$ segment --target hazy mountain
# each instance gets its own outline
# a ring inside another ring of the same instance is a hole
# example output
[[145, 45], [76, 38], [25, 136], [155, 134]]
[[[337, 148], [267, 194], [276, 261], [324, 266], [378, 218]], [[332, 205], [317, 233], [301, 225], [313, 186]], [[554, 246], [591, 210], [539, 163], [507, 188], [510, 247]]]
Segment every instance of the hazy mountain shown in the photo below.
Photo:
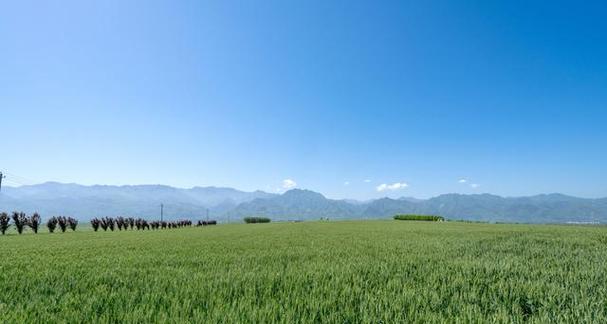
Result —
[[159, 185], [115, 186], [104, 186], [100, 185], [90, 186], [50, 182], [38, 185], [17, 187], [3, 187], [0, 196], [0, 210], [6, 211], [21, 210], [30, 213], [36, 211], [43, 215], [70, 215], [83, 219], [94, 217], [112, 215], [120, 215], [153, 218], [158, 216], [160, 212], [160, 204], [164, 204], [165, 215], [167, 219], [176, 218], [200, 218], [206, 216], [206, 210], [209, 209], [211, 216], [216, 216], [234, 208], [241, 203], [260, 198], [268, 198], [276, 195], [259, 191], [253, 192], [245, 192], [229, 188], [205, 187], [197, 187], [189, 189], [183, 189]]
[[240, 205], [227, 213], [233, 219], [254, 215], [270, 217], [277, 220], [300, 219], [318, 219], [325, 216], [331, 219], [387, 218], [400, 213], [410, 213], [440, 215], [451, 219], [498, 222], [553, 223], [578, 222], [607, 222], [607, 199], [586, 199], [567, 196], [559, 194], [541, 195], [529, 197], [507, 198], [489, 194], [475, 195], [448, 194], [425, 200], [408, 198], [394, 199], [384, 198], [366, 202], [351, 202], [344, 200], [330, 200], [320, 194], [304, 190], [292, 190], [283, 195], [265, 199], [257, 199]]
[[331, 200], [318, 193], [307, 190], [293, 189], [281, 195], [267, 199], [256, 199], [252, 201], [243, 203], [227, 213], [233, 219], [249, 216], [266, 216], [276, 220], [291, 220], [318, 219], [321, 217], [328, 217], [334, 219], [339, 219], [354, 218], [358, 216], [358, 210], [362, 204], [355, 204], [342, 200]]
[[489, 194], [477, 195], [465, 195], [449, 194], [430, 199], [423, 203], [424, 207], [421, 212], [429, 212], [454, 218], [472, 220], [499, 221], [507, 221], [539, 223], [554, 222], [558, 223], [569, 222], [607, 222], [607, 206], [604, 199], [586, 199], [557, 194], [541, 195], [526, 197], [505, 198]]
[[158, 218], [160, 203], [164, 204], [166, 219], [185, 218], [198, 219], [206, 217], [206, 210], [209, 209], [211, 217], [223, 221], [229, 219], [237, 221], [247, 216], [266, 216], [276, 220], [301, 220], [325, 218], [334, 219], [385, 218], [401, 213], [412, 213], [440, 215], [452, 219], [475, 220], [495, 222], [560, 223], [571, 222], [596, 222], [607, 223], [607, 199], [586, 199], [557, 194], [550, 194], [527, 197], [503, 197], [487, 194], [476, 195], [446, 194], [425, 200], [412, 198], [389, 199], [385, 198], [368, 201], [340, 200], [327, 199], [322, 194], [307, 190], [294, 189], [280, 195], [260, 191], [246, 192], [230, 188], [202, 187], [183, 189], [159, 185], [117, 186], [87, 186], [49, 182], [38, 185], [18, 187], [3, 187], [0, 196], [0, 211], [20, 210], [29, 213], [36, 211], [45, 217], [53, 215], [69, 215], [85, 220], [99, 216], [129, 216]]

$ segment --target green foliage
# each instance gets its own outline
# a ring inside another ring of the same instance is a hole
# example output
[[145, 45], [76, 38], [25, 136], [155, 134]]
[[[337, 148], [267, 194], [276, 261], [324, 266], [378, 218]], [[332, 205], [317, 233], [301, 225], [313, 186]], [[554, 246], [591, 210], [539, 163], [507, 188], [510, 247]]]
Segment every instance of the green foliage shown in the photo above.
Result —
[[434, 221], [434, 222], [438, 221], [442, 221], [446, 220], [441, 216], [425, 215], [397, 215], [393, 217], [395, 220], [399, 220], [420, 221]]
[[245, 217], [244, 220], [244, 222], [248, 224], [255, 223], [270, 223], [271, 219], [270, 218], [262, 217]]
[[446, 222], [440, 225], [424, 222], [367, 221], [363, 222], [327, 222], [273, 223], [262, 226], [230, 225], [160, 231], [93, 232], [90, 228], [65, 235], [32, 234], [16, 235], [11, 233], [0, 238], [3, 254], [0, 276], [0, 323], [15, 323], [371, 323], [607, 323], [607, 226], [558, 226], [474, 224]]

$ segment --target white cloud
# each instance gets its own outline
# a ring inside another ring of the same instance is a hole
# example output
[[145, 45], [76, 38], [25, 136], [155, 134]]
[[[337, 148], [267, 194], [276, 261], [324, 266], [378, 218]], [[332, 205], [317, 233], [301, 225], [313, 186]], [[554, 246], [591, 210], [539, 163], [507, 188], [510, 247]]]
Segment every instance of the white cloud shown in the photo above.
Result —
[[286, 190], [292, 189], [296, 187], [297, 185], [297, 184], [294, 180], [290, 179], [284, 179], [282, 183], [282, 188]]
[[462, 184], [464, 184], [468, 182], [468, 180], [466, 179], [460, 179], [458, 182]]
[[372, 181], [369, 179], [365, 179], [364, 181], [365, 183], [369, 183]]
[[480, 188], [480, 185], [475, 183], [471, 184], [470, 183], [470, 187], [474, 189], [478, 188], [479, 186]]
[[388, 191], [388, 190], [392, 191], [406, 188], [407, 186], [408, 188], [408, 184], [403, 182], [396, 182], [398, 183], [388, 184], [382, 184], [376, 187], [376, 190], [379, 192]]
[[345, 181], [344, 184], [344, 186], [347, 186], [351, 183], [349, 181]]

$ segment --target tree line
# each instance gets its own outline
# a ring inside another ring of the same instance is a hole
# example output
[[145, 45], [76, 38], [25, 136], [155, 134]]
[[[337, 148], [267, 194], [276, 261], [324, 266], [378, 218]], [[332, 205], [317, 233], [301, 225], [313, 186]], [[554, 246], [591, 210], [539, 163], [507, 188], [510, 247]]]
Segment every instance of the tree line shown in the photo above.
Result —
[[[14, 226], [18, 234], [22, 234], [24, 230], [28, 227], [37, 235], [42, 222], [39, 213], [34, 213], [30, 216], [23, 212], [14, 211], [9, 217], [9, 214], [5, 212], [0, 213], [0, 231], [3, 236], [11, 226]], [[50, 233], [53, 233], [58, 226], [63, 233], [69, 228], [73, 231], [75, 231], [79, 221], [74, 218], [62, 216], [53, 216], [47, 221], [46, 225]]]
[[[116, 228], [120, 231], [129, 229], [144, 230], [151, 230], [179, 228], [192, 226], [193, 222], [187, 219], [174, 221], [148, 221], [142, 218], [122, 217], [112, 218], [114, 217], [103, 217], [101, 218], [94, 218], [90, 221], [94, 231], [101, 229], [105, 231], [109, 230], [113, 232]], [[216, 225], [218, 221], [212, 220], [207, 221], [198, 221], [196, 226]]]
[[[146, 230], [168, 229], [192, 226], [193, 222], [187, 219], [174, 221], [148, 221], [142, 218], [122, 217], [103, 217], [101, 218], [94, 218], [90, 220], [92, 228], [96, 232], [100, 229], [113, 231], [117, 228], [119, 231], [131, 229]], [[28, 217], [24, 212], [15, 212], [10, 215], [5, 212], [0, 213], [0, 231], [3, 236], [12, 225], [20, 235], [28, 226], [36, 235], [42, 223], [41, 217], [37, 212]], [[65, 232], [68, 228], [75, 232], [78, 225], [78, 220], [72, 217], [60, 216], [53, 216], [47, 220], [46, 225], [48, 229], [49, 233], [54, 233], [58, 228], [61, 232]], [[206, 221], [198, 221], [195, 226], [200, 226], [217, 225], [217, 220], [210, 220]]]

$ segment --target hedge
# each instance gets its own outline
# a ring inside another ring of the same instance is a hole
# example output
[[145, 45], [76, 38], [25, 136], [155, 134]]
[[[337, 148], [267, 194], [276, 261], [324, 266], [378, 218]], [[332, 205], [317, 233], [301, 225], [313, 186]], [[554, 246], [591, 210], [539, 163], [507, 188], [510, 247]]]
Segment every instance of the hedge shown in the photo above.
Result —
[[254, 223], [268, 223], [271, 221], [270, 218], [262, 217], [245, 217], [244, 219], [245, 223], [249, 223], [247, 224]]
[[396, 220], [403, 220], [422, 221], [445, 221], [444, 217], [440, 216], [426, 215], [398, 215], [394, 216], [395, 221]]

